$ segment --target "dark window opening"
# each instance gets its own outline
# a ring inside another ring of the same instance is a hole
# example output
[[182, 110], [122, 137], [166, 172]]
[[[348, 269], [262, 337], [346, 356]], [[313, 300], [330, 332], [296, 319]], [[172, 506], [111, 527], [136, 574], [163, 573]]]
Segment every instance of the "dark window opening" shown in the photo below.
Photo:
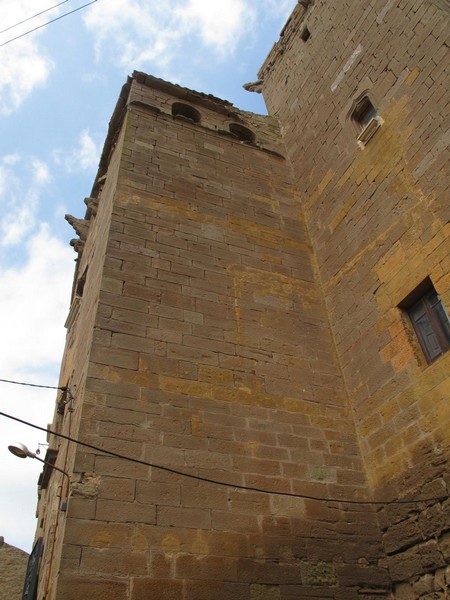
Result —
[[377, 116], [377, 112], [375, 108], [367, 96], [364, 96], [356, 105], [352, 113], [351, 117], [353, 122], [357, 125], [358, 129], [364, 129], [368, 125], [371, 120]]
[[237, 123], [232, 123], [228, 126], [230, 131], [239, 141], [250, 143], [254, 143], [256, 138], [254, 133], [249, 129]]
[[81, 298], [83, 296], [84, 288], [86, 280], [88, 267], [87, 266], [85, 270], [84, 270], [83, 274], [79, 279], [76, 286], [76, 296]]
[[450, 320], [444, 304], [434, 288], [431, 280], [427, 278], [398, 306], [408, 313], [410, 319], [416, 335], [428, 363], [430, 363], [450, 349]]
[[201, 120], [201, 116], [200, 112], [193, 107], [189, 105], [182, 103], [177, 102], [172, 105], [172, 115], [175, 117], [183, 117], [195, 123], [199, 123]]
[[22, 600], [35, 600], [37, 597], [37, 591], [39, 575], [39, 568], [40, 560], [43, 550], [43, 539], [41, 536], [36, 542], [30, 555], [28, 561], [23, 591], [22, 596]]
[[310, 38], [311, 34], [308, 28], [306, 27], [305, 26], [300, 35], [301, 40], [304, 42], [305, 42]]
[[42, 489], [47, 489], [51, 475], [53, 471], [53, 467], [56, 461], [58, 450], [48, 448], [46, 453], [44, 466], [38, 480], [38, 486]]

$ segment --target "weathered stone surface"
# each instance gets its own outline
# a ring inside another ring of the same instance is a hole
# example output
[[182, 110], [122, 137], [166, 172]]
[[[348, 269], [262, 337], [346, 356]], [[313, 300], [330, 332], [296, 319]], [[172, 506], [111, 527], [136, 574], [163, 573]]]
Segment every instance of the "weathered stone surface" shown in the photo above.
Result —
[[60, 577], [59, 586], [59, 594], [67, 600], [75, 600], [80, 597], [92, 600], [106, 600], [113, 598], [116, 600], [124, 600], [129, 597], [129, 583], [122, 578], [104, 578], [98, 575], [89, 577], [65, 576]]
[[28, 559], [28, 554], [21, 550], [4, 542], [4, 538], [0, 536], [0, 597], [6, 600], [21, 600]]
[[256, 584], [250, 585], [250, 600], [280, 600], [280, 586], [275, 586]]
[[[85, 221], [70, 218], [80, 236], [76, 289], [83, 288], [77, 314], [72, 312], [61, 379], [77, 392], [71, 416], [56, 414], [53, 427], [95, 447], [87, 448], [52, 439], [62, 466], [72, 474], [69, 491], [54, 474], [41, 494], [39, 528], [46, 541], [41, 576], [53, 584], [51, 600], [69, 600], [74, 594], [91, 599], [235, 600], [364, 599], [433, 597], [448, 585], [450, 510], [448, 500], [449, 415], [449, 352], [428, 365], [405, 311], [405, 298], [428, 277], [446, 305], [450, 306], [449, 249], [444, 227], [448, 219], [447, 134], [443, 125], [449, 99], [445, 87], [448, 17], [434, 2], [300, 2], [258, 76], [273, 118], [240, 111], [225, 101], [176, 86], [142, 73], [134, 73], [123, 89], [112, 120]], [[366, 94], [382, 123], [370, 140], [357, 146], [361, 130], [355, 109]], [[184, 118], [172, 116], [173, 103], [186, 103]], [[59, 515], [58, 503], [69, 494], [68, 513]], [[248, 143], [238, 137], [250, 129]], [[185, 116], [200, 113], [200, 123]], [[387, 503], [370, 506], [371, 498]], [[122, 455], [148, 464], [123, 460]]]

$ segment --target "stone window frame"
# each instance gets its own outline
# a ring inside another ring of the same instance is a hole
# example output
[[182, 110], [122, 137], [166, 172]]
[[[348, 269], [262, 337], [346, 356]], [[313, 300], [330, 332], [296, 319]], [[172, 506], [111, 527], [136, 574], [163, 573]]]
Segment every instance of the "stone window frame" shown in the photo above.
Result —
[[437, 292], [430, 278], [428, 277], [420, 283], [398, 306], [407, 316], [426, 361], [430, 365], [448, 351], [450, 350], [450, 319], [445, 306], [440, 296]]
[[357, 135], [357, 143], [360, 149], [364, 149], [374, 135], [384, 122], [379, 115], [377, 110], [369, 95], [367, 90], [363, 90], [352, 103], [347, 115], [347, 117], [352, 123]]

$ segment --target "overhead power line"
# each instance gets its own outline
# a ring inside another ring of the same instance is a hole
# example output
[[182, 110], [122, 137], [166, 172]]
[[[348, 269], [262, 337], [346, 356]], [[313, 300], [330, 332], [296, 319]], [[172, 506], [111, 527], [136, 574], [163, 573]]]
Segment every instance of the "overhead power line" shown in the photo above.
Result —
[[68, 390], [67, 386], [63, 386], [59, 387], [55, 386], [42, 385], [16, 381], [4, 379], [0, 379], [0, 382], [5, 383], [24, 386], [39, 388], [52, 389], [56, 390], [67, 391]]
[[56, 436], [66, 440], [113, 457], [150, 467], [191, 479], [230, 488], [267, 494], [319, 501], [363, 505], [411, 504], [442, 501], [447, 499], [448, 495], [439, 497], [407, 500], [394, 500], [378, 501], [328, 498], [311, 495], [271, 490], [256, 487], [230, 483], [189, 473], [165, 466], [160, 465], [124, 455], [98, 447], [92, 444], [87, 443], [54, 431], [48, 428], [44, 428], [0, 411], [0, 415], [33, 428]]
[[0, 47], [4, 46], [31, 33], [36, 31], [52, 23], [62, 19], [93, 4], [99, 0], [92, 0], [92, 1], [64, 14], [34, 28], [22, 34], [8, 40], [0, 45]]
[[8, 27], [0, 31], [0, 35], [1, 34], [14, 28], [24, 23], [37, 17], [58, 7], [67, 2], [69, 1], [67, 0], [63, 0], [63, 1], [59, 3], [41, 11]]

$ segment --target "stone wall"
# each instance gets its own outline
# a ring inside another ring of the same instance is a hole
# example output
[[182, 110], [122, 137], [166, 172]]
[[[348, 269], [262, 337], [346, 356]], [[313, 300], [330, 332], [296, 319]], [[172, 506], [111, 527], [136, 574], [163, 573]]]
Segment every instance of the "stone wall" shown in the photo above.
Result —
[[[67, 218], [74, 226], [77, 236], [71, 243], [76, 251], [76, 264], [71, 306], [66, 325], [67, 329], [66, 346], [60, 374], [60, 386], [69, 386], [70, 394], [58, 393], [52, 429], [64, 435], [83, 438], [83, 433], [80, 429], [81, 412], [90, 363], [89, 359], [93, 342], [108, 239], [113, 201], [121, 157], [116, 153], [109, 157], [108, 180], [100, 179], [95, 197], [86, 200], [88, 206], [84, 219]], [[78, 473], [91, 472], [93, 463], [84, 463], [76, 445], [51, 434], [48, 438], [49, 451], [57, 451], [56, 466], [70, 475], [71, 487], [69, 491], [67, 477], [57, 471], [52, 472], [47, 486], [39, 491], [38, 511], [39, 515], [36, 537], [42, 536], [44, 540], [44, 549], [40, 564], [40, 578], [38, 598], [55, 598], [59, 572], [66, 567], [60, 564], [67, 514], [63, 509], [70, 493], [71, 511], [78, 510], [79, 496], [86, 497], [86, 492], [78, 480], [84, 480], [84, 475], [74, 475], [74, 468]], [[102, 201], [101, 211], [97, 211], [100, 196]]]
[[0, 536], [0, 597], [4, 600], [21, 600], [28, 558], [28, 553], [19, 549], [4, 542], [4, 538]]
[[[227, 103], [136, 73], [117, 109], [122, 118], [112, 126], [104, 152], [112, 157], [102, 163], [98, 211], [91, 218], [81, 264], [92, 247], [93, 277], [89, 268], [79, 313], [72, 325], [67, 357], [87, 346], [93, 302], [85, 303], [85, 292], [97, 300], [86, 382], [78, 385], [72, 413], [62, 416], [62, 430], [101, 448], [223, 484], [202, 481], [71, 445], [66, 461], [73, 480], [64, 526], [61, 521], [53, 556], [62, 556], [57, 584], [49, 577], [51, 597], [68, 600], [88, 592], [92, 600], [108, 594], [119, 600], [147, 598], [197, 600], [224, 599], [357, 598], [386, 597], [389, 580], [379, 561], [382, 554], [376, 516], [369, 500], [359, 449], [306, 230], [274, 120], [238, 111]], [[202, 114], [200, 123], [170, 113], [175, 99], [193, 106]], [[247, 144], [229, 133], [230, 122], [252, 130], [256, 141]], [[80, 377], [76, 361], [71, 363], [73, 385]]]
[[[443, 498], [436, 501], [387, 507], [379, 513], [390, 572], [400, 598], [444, 597], [445, 580], [443, 574], [449, 561], [447, 536], [450, 529], [448, 494], [448, 462], [450, 451], [449, 352], [428, 365], [406, 314], [398, 305], [428, 276], [448, 309], [450, 304], [448, 224], [449, 216], [448, 42], [449, 12], [444, 3], [425, 1], [332, 2], [317, 0], [298, 7], [260, 73], [269, 110], [279, 118], [307, 226], [316, 256], [338, 356], [354, 415], [366, 473], [375, 498]], [[366, 94], [384, 123], [362, 150], [357, 144], [358, 130], [351, 118], [355, 105]], [[300, 34], [307, 29], [311, 36], [304, 41]]]

